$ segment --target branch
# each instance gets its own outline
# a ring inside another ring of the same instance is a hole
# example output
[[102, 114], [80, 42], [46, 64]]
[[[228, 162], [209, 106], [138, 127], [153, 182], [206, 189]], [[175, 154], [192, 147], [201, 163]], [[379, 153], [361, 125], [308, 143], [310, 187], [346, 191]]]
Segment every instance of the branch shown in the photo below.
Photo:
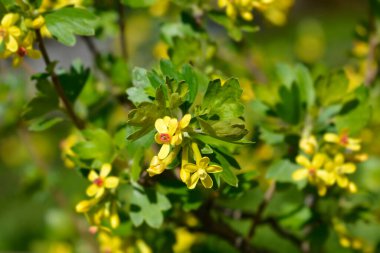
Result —
[[370, 86], [374, 81], [376, 77], [378, 72], [378, 68], [376, 64], [376, 50], [380, 42], [378, 39], [376, 26], [375, 15], [370, 7], [369, 20], [369, 39], [368, 43], [369, 45], [369, 49], [367, 59], [367, 70], [366, 70], [364, 83], [366, 86]]
[[[48, 71], [50, 75], [55, 89], [57, 93], [64, 105], [66, 109], [67, 113], [76, 127], [81, 130], [85, 128], [85, 125], [83, 121], [76, 115], [70, 102], [66, 96], [65, 94], [62, 86], [59, 79], [54, 70], [54, 68], [52, 68], [52, 69]], [[49, 69], [52, 63], [47, 52], [40, 30], [36, 30], [37, 39], [39, 47], [46, 65]]]
[[257, 227], [260, 223], [265, 209], [269, 203], [272, 198], [275, 191], [276, 185], [274, 181], [269, 187], [266, 192], [264, 196], [264, 198], [260, 204], [256, 213], [253, 218], [253, 222], [251, 227], [248, 233], [247, 238], [248, 239], [252, 238], [254, 235]]

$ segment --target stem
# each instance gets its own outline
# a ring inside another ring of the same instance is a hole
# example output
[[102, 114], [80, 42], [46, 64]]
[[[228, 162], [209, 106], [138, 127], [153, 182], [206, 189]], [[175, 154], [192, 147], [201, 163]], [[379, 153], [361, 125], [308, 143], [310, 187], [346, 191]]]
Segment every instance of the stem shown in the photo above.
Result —
[[380, 42], [377, 37], [377, 32], [375, 16], [371, 7], [370, 6], [369, 13], [369, 39], [368, 43], [369, 45], [369, 50], [368, 55], [366, 60], [367, 62], [367, 68], [366, 70], [364, 84], [367, 86], [369, 86], [374, 82], [378, 72], [378, 68], [376, 65], [376, 49]]
[[125, 29], [125, 7], [121, 2], [121, 0], [117, 0], [117, 6], [119, 18], [119, 22], [120, 40], [120, 44], [122, 56], [126, 61], [128, 58], [127, 45]]
[[[52, 70], [48, 70], [52, 80], [52, 82], [57, 93], [64, 105], [66, 109], [67, 113], [73, 122], [76, 127], [81, 130], [85, 128], [85, 125], [83, 121], [76, 115], [70, 102], [66, 96], [64, 92], [64, 90], [61, 84], [59, 79], [54, 70], [54, 68], [50, 69]], [[52, 63], [47, 52], [43, 39], [41, 35], [40, 30], [36, 30], [36, 32], [39, 48], [42, 54], [44, 60], [47, 67], [50, 67]]]
[[253, 219], [252, 225], [248, 233], [247, 238], [247, 239], [251, 239], [254, 236], [256, 229], [260, 223], [262, 219], [262, 216], [266, 207], [267, 207], [269, 203], [272, 198], [275, 191], [276, 185], [274, 181], [269, 187], [266, 192], [264, 196], [264, 198], [260, 204], [256, 213]]
[[198, 164], [202, 157], [198, 146], [196, 142], [194, 142], [191, 144], [194, 156], [197, 164]]

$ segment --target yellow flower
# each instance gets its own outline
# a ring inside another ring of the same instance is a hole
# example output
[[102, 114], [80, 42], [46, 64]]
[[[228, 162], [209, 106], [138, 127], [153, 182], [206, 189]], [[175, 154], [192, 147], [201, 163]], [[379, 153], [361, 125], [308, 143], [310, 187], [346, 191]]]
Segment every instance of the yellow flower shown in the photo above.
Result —
[[314, 153], [316, 150], [318, 146], [317, 140], [316, 140], [315, 136], [311, 135], [312, 136], [304, 137], [300, 140], [299, 146], [301, 150], [305, 152], [305, 153], [310, 155]]
[[209, 165], [210, 161], [211, 160], [207, 157], [201, 157], [201, 155], [197, 144], [196, 143], [192, 143], [192, 147], [194, 154], [196, 162], [196, 164], [190, 163], [185, 164], [184, 166], [184, 170], [191, 174], [190, 181], [188, 185], [187, 185], [189, 189], [194, 189], [200, 179], [202, 183], [205, 188], [210, 188], [213, 186], [213, 182], [209, 174], [207, 173], [215, 173], [222, 172], [223, 168], [217, 165]]
[[312, 161], [311, 161], [306, 157], [302, 155], [298, 155], [296, 158], [297, 163], [303, 166], [303, 167], [293, 172], [292, 176], [293, 180], [298, 181], [307, 178], [310, 183], [317, 186], [319, 195], [324, 196], [327, 190], [327, 185], [333, 184], [333, 179], [332, 175], [328, 172], [322, 169], [322, 167], [326, 160], [326, 155], [320, 153], [316, 153], [318, 154], [314, 155]]
[[14, 24], [19, 20], [19, 14], [9, 13], [2, 18], [0, 26], [0, 44], [4, 43], [5, 45], [6, 50], [7, 50], [13, 53], [17, 52], [18, 48], [18, 44], [17, 39], [21, 34], [21, 30]]
[[97, 205], [98, 199], [91, 199], [89, 200], [83, 200], [78, 203], [75, 208], [77, 213], [85, 213], [89, 211], [96, 203]]
[[189, 114], [185, 114], [178, 124], [177, 129], [173, 137], [172, 143], [175, 145], [179, 145], [182, 143], [183, 137], [183, 131], [189, 124], [191, 119], [191, 115]]
[[352, 163], [345, 163], [343, 154], [340, 153], [335, 156], [333, 161], [331, 161], [326, 164], [326, 168], [327, 170], [332, 172], [334, 182], [336, 181], [339, 187], [343, 188], [347, 188], [348, 187], [350, 182], [346, 175], [347, 174], [351, 174], [355, 172], [356, 170], [356, 166]]
[[87, 188], [86, 192], [88, 196], [98, 198], [102, 197], [105, 192], [105, 189], [113, 189], [117, 187], [119, 183], [119, 178], [114, 176], [108, 176], [111, 171], [111, 165], [107, 163], [102, 166], [99, 175], [95, 170], [91, 170], [88, 176], [88, 179], [93, 183]]
[[334, 133], [327, 133], [324, 135], [324, 139], [326, 142], [335, 143], [347, 149], [354, 151], [358, 151], [361, 149], [360, 140], [358, 139], [349, 138], [347, 132], [342, 132], [342, 133], [338, 135]]
[[239, 15], [244, 19], [248, 21], [250, 21], [254, 18], [251, 12], [254, 6], [254, 0], [218, 0], [218, 4], [220, 8], [225, 8], [227, 16], [234, 20]]
[[24, 39], [19, 46], [19, 47], [16, 53], [14, 54], [13, 65], [15, 67], [19, 66], [23, 61], [25, 56], [28, 56], [33, 59], [37, 59], [41, 57], [41, 55], [40, 51], [33, 49], [34, 37], [34, 33], [30, 32], [28, 32], [28, 33]]
[[190, 173], [184, 169], [185, 165], [188, 164], [188, 146], [184, 146], [182, 150], [182, 159], [181, 164], [180, 177], [182, 181], [188, 185], [190, 182]]
[[163, 144], [158, 154], [158, 158], [162, 160], [163, 159], [167, 157], [169, 153], [171, 148], [170, 144], [174, 145], [174, 141], [173, 136], [176, 132], [178, 124], [178, 120], [174, 118], [170, 118], [169, 116], [166, 116], [162, 119], [160, 118], [155, 121], [155, 127], [158, 133], [156, 133], [155, 137], [155, 141], [159, 144]]
[[180, 148], [179, 147], [175, 147], [173, 151], [169, 153], [169, 154], [166, 158], [162, 159], [161, 160], [158, 156], [154, 156], [151, 161], [149, 168], [148, 167], [147, 171], [151, 177], [155, 175], [161, 174], [166, 168], [169, 164], [173, 162], [178, 153]]

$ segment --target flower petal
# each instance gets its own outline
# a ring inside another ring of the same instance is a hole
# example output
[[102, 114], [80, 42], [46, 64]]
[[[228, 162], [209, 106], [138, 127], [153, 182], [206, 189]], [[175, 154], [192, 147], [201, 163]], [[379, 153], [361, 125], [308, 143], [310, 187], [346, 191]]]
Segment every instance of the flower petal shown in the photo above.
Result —
[[178, 120], [174, 118], [170, 119], [170, 120], [168, 124], [168, 132], [170, 136], [173, 136], [177, 129], [178, 125]]
[[183, 167], [180, 171], [180, 177], [183, 182], [187, 184], [189, 183], [190, 175], [190, 173], [184, 168]]
[[41, 52], [39, 50], [35, 50], [31, 49], [33, 50], [28, 50], [28, 56], [33, 59], [37, 59], [41, 57]]
[[105, 179], [105, 184], [104, 186], [109, 189], [112, 189], [117, 187], [119, 183], [119, 179], [118, 177], [110, 176]]
[[310, 167], [311, 164], [310, 163], [309, 159], [306, 157], [302, 155], [298, 155], [296, 158], [296, 162], [300, 165], [302, 165], [304, 167]]
[[6, 48], [10, 51], [14, 53], [17, 52], [18, 48], [18, 43], [16, 39], [12, 36], [10, 36], [12, 35], [8, 36], [8, 41], [6, 41]]
[[88, 179], [92, 182], [98, 178], [99, 176], [96, 171], [93, 170], [92, 169], [88, 175]]
[[338, 186], [342, 188], [346, 188], [348, 185], [349, 181], [347, 177], [343, 176], [338, 176], [337, 178], [337, 182]]
[[95, 196], [96, 200], [98, 198], [101, 198], [103, 195], [105, 191], [105, 189], [106, 188], [103, 187], [99, 188], [99, 189]]
[[15, 37], [19, 37], [21, 35], [21, 31], [18, 27], [14, 26], [13, 26], [9, 28], [8, 31], [9, 34]]
[[197, 171], [198, 170], [198, 166], [194, 164], [190, 163], [186, 164], [185, 164], [183, 168], [184, 168], [184, 170], [190, 173], [193, 173]]
[[302, 168], [297, 170], [292, 173], [292, 179], [296, 181], [302, 180], [303, 179], [307, 177], [308, 175], [308, 170], [304, 168]]
[[185, 114], [187, 115], [184, 115], [180, 122], [180, 128], [182, 129], [186, 128], [189, 124], [191, 119], [191, 115], [189, 114]]
[[4, 16], [1, 21], [1, 25], [5, 27], [10, 27], [14, 24], [16, 23], [19, 18], [19, 14], [9, 13], [5, 15]]
[[202, 183], [205, 188], [212, 188], [213, 184], [213, 182], [210, 176], [211, 175], [206, 174], [206, 177], [200, 181], [202, 182]]
[[104, 178], [108, 176], [111, 171], [112, 168], [111, 165], [112, 164], [106, 163], [102, 165], [100, 172], [100, 177]]
[[77, 204], [75, 208], [76, 210], [76, 212], [81, 213], [88, 212], [95, 202], [90, 200], [83, 200], [81, 201]]
[[86, 190], [86, 194], [90, 197], [92, 197], [97, 194], [100, 188], [95, 184], [91, 184]]
[[352, 163], [345, 163], [347, 164], [343, 164], [341, 167], [342, 172], [346, 174], [350, 174], [355, 172], [356, 170], [356, 166]]
[[318, 184], [317, 189], [318, 187], [318, 192], [319, 196], [325, 196], [327, 191], [327, 187], [326, 186], [322, 184]]
[[222, 170], [224, 169], [220, 166], [218, 165], [211, 165], [207, 167], [206, 170], [207, 173], [216, 173], [224, 171]]
[[336, 165], [340, 165], [344, 163], [344, 158], [343, 154], [340, 153], [338, 154], [334, 157], [334, 161]]
[[211, 160], [207, 157], [203, 157], [199, 160], [198, 165], [199, 167], [205, 169], [206, 171], [206, 167], [207, 168], [210, 161]]
[[155, 121], [155, 126], [156, 130], [160, 133], [167, 133], [168, 131], [167, 125], [165, 123], [163, 119], [160, 118]]
[[328, 142], [337, 143], [338, 143], [340, 138], [339, 137], [337, 134], [331, 133], [326, 133], [323, 137], [324, 140]]
[[195, 173], [191, 176], [189, 184], [186, 186], [190, 189], [194, 189], [197, 184], [199, 180], [199, 174], [197, 173]]
[[163, 144], [158, 154], [158, 158], [162, 160], [163, 159], [164, 159], [169, 155], [170, 151], [170, 145], [168, 144]]
[[321, 153], [318, 153], [313, 157], [311, 165], [315, 168], [317, 169], [318, 168], [322, 167], [322, 166], [324, 163], [326, 159], [326, 156], [325, 155]]

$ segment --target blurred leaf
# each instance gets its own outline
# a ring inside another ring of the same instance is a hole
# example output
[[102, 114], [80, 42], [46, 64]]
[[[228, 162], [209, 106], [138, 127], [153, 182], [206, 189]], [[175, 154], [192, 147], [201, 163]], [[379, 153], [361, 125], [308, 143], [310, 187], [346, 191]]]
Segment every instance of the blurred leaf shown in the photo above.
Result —
[[295, 74], [298, 86], [299, 86], [300, 92], [300, 96], [302, 101], [306, 102], [307, 107], [309, 108], [314, 105], [315, 99], [315, 93], [314, 89], [313, 80], [309, 71], [304, 65], [303, 65], [298, 64], [295, 68]]
[[171, 204], [166, 196], [152, 189], [144, 188], [138, 185], [135, 185], [132, 190], [130, 202], [130, 208], [129, 213], [132, 223], [136, 226], [140, 226], [144, 221], [150, 226], [154, 228], [158, 228], [162, 225], [164, 218], [162, 212], [171, 209]]
[[339, 102], [344, 99], [346, 95], [349, 82], [344, 72], [340, 70], [339, 72], [332, 74], [326, 77], [320, 77], [316, 82], [316, 92], [318, 99], [319, 103], [324, 106], [333, 104]]
[[127, 89], [128, 99], [134, 103], [136, 105], [137, 105], [143, 102], [149, 102], [151, 101], [146, 93], [145, 89], [150, 86], [150, 82], [147, 75], [147, 71], [143, 68], [135, 67], [132, 72], [132, 77], [133, 87]]
[[292, 178], [292, 173], [297, 170], [300, 166], [289, 161], [284, 159], [285, 160], [280, 160], [273, 163], [272, 164], [268, 169], [266, 174], [266, 178], [274, 180], [278, 182], [288, 183], [292, 183], [297, 184], [298, 188], [301, 189], [305, 187], [307, 183], [307, 180], [295, 181]]
[[76, 42], [75, 34], [76, 35], [90, 36], [95, 34], [94, 26], [95, 26], [96, 17], [91, 13], [85, 9], [79, 8], [66, 7], [61, 9], [56, 10], [45, 15], [45, 19], [46, 25], [50, 33], [60, 42], [65, 45], [69, 46], [73, 46]]
[[133, 8], [141, 8], [148, 7], [154, 4], [157, 0], [121, 0], [122, 3], [129, 6]]
[[290, 89], [285, 86], [281, 86], [279, 92], [280, 98], [280, 102], [276, 104], [275, 108], [277, 116], [278, 116], [286, 122], [295, 125], [300, 122], [301, 116], [301, 109], [302, 111], [300, 93], [299, 89], [297, 85], [293, 83]]
[[223, 153], [215, 151], [216, 159], [221, 163], [219, 164], [223, 167], [223, 171], [220, 174], [221, 178], [228, 184], [232, 186], [237, 187], [238, 185], [238, 179], [235, 174], [232, 167], [231, 167], [229, 162], [228, 161], [225, 157]]
[[88, 68], [84, 68], [84, 66], [79, 62], [74, 62], [70, 68], [70, 72], [66, 73], [62, 73], [58, 76], [61, 84], [64, 90], [64, 93], [71, 103], [74, 103], [77, 98], [80, 94], [87, 81], [90, 74], [90, 69]]
[[112, 139], [106, 131], [102, 129], [87, 129], [82, 132], [85, 139], [85, 141], [75, 144], [72, 149], [81, 159], [92, 159], [99, 162], [104, 163], [108, 163], [112, 162], [114, 154], [115, 148]]

